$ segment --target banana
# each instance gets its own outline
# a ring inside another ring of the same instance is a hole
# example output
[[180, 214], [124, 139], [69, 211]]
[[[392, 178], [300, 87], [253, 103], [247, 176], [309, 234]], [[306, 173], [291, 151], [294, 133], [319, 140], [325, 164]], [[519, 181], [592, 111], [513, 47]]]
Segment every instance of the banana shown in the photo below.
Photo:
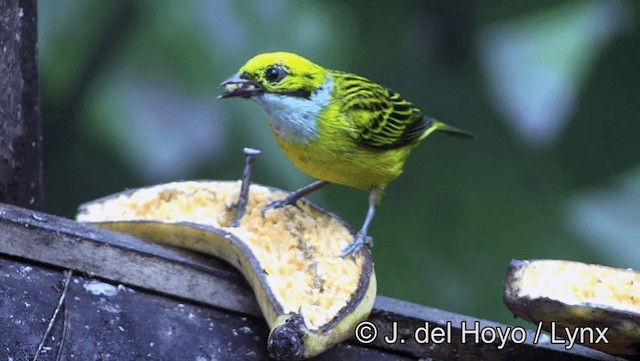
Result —
[[537, 324], [542, 321], [542, 327], [551, 334], [552, 342], [555, 334], [564, 339], [565, 347], [576, 341], [590, 347], [615, 355], [625, 357], [640, 357], [640, 273], [634, 271], [568, 261], [545, 260], [525, 261], [513, 260], [510, 265], [504, 279], [503, 292], [504, 302], [514, 314]]
[[165, 184], [123, 192], [81, 205], [76, 220], [112, 230], [131, 234], [153, 241], [208, 254], [224, 259], [242, 273], [251, 286], [270, 329], [267, 345], [270, 356], [279, 360], [298, 360], [315, 356], [351, 336], [356, 325], [368, 316], [373, 306], [376, 292], [376, 280], [370, 251], [366, 248], [354, 258], [339, 258], [340, 251], [354, 238], [354, 232], [339, 218], [304, 200], [298, 202], [299, 207], [288, 207], [267, 212], [263, 218], [260, 211], [271, 201], [284, 198], [286, 194], [282, 191], [254, 184], [250, 186], [247, 210], [238, 227], [231, 227], [241, 186], [239, 181], [186, 181]]

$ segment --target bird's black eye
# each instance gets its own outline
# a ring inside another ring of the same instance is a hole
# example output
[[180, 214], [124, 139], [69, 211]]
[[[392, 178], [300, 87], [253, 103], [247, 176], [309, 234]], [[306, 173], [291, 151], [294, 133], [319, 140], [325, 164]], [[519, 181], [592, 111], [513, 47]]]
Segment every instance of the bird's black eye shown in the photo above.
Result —
[[270, 66], [266, 68], [265, 73], [265, 77], [267, 81], [272, 82], [278, 82], [284, 78], [287, 74], [286, 72], [283, 68], [276, 66]]

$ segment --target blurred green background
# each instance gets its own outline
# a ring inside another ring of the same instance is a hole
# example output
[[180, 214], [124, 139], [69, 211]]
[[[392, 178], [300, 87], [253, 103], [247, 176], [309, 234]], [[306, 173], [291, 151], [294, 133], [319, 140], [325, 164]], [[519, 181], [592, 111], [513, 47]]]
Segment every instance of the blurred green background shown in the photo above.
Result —
[[[466, 141], [437, 134], [428, 138], [411, 156], [402, 177], [388, 187], [371, 229], [380, 294], [501, 322], [515, 322], [501, 300], [502, 277], [510, 260], [542, 258], [577, 260], [640, 269], [640, 156], [640, 2], [634, 1], [412, 1], [340, 1], [336, 0], [298, 1], [56, 1], [39, 1], [39, 52], [44, 130], [46, 203], [48, 212], [71, 217], [80, 203], [128, 188], [182, 179], [238, 179], [244, 163], [242, 146], [263, 149], [254, 171], [254, 181], [292, 190], [312, 181], [286, 160], [267, 128], [264, 112], [248, 100], [217, 101], [218, 83], [235, 72], [247, 60], [257, 53], [279, 50], [293, 51], [327, 67], [357, 73], [398, 91], [430, 115], [477, 134], [476, 141]], [[311, 198], [359, 228], [366, 211], [367, 193], [334, 185]]]

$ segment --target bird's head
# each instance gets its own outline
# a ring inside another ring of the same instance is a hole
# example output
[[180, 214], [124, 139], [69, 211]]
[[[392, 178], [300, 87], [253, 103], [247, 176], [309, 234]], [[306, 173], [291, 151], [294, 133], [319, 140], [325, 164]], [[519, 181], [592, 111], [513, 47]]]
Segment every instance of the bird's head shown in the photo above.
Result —
[[285, 95], [303, 98], [308, 98], [325, 83], [327, 71], [320, 66], [296, 54], [285, 52], [268, 53], [260, 54], [251, 59], [234, 75], [220, 84], [226, 90], [218, 98], [238, 97], [249, 98], [260, 96], [266, 93]]

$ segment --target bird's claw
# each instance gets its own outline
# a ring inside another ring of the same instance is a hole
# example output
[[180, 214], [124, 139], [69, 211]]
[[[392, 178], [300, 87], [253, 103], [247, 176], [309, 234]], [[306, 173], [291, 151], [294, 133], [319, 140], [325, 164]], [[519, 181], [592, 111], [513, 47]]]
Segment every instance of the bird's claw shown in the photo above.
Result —
[[371, 247], [373, 246], [373, 237], [367, 236], [365, 232], [359, 231], [353, 241], [348, 244], [341, 252], [339, 256], [343, 258], [350, 256], [354, 259], [356, 255], [364, 246]]
[[269, 203], [269, 204], [262, 209], [261, 215], [264, 220], [265, 216], [265, 215], [268, 211], [292, 205], [299, 209], [299, 210], [303, 210], [297, 205], [297, 199], [295, 200], [289, 199], [288, 197], [283, 199], [274, 201]]

